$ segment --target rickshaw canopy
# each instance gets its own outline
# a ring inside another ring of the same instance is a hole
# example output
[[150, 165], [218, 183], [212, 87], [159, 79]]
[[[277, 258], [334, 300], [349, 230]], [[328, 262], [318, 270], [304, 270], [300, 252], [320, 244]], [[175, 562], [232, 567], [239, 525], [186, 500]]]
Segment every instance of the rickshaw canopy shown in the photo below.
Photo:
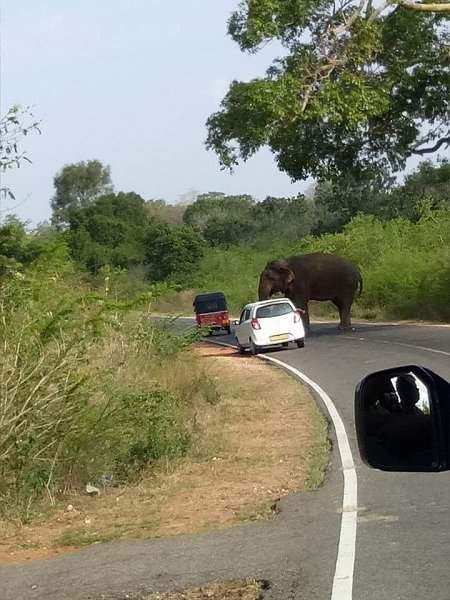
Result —
[[225, 295], [221, 292], [211, 292], [209, 293], [198, 294], [195, 298], [193, 303], [194, 311], [197, 315], [202, 314], [227, 311], [227, 305]]

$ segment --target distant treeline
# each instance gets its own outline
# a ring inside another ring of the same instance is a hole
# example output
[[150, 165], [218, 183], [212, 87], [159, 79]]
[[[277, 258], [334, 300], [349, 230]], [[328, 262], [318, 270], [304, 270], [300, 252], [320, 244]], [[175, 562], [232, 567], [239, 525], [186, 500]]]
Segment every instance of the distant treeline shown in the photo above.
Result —
[[228, 196], [218, 192], [202, 193], [188, 206], [170, 205], [161, 200], [146, 200], [134, 192], [114, 192], [109, 170], [98, 161], [89, 161], [66, 166], [54, 177], [55, 195], [51, 200], [52, 222], [40, 226], [30, 233], [15, 217], [6, 218], [0, 226], [0, 275], [25, 268], [51, 249], [58, 247], [69, 256], [76, 270], [88, 274], [92, 281], [108, 268], [128, 275], [128, 288], [148, 282], [162, 282], [192, 289], [222, 289], [228, 293], [234, 306], [254, 298], [257, 275], [269, 258], [319, 249], [338, 253], [351, 259], [361, 268], [365, 281], [365, 293], [360, 302], [369, 312], [380, 309], [384, 315], [449, 319], [450, 185], [450, 164], [447, 160], [435, 165], [424, 161], [400, 186], [382, 177], [369, 181], [356, 181], [352, 178], [318, 182], [307, 194], [289, 198], [268, 197], [259, 203], [249, 195]]
[[238, 310], [243, 304], [256, 298], [259, 275], [267, 261], [272, 258], [317, 251], [324, 251], [339, 254], [354, 262], [361, 270], [364, 282], [364, 291], [355, 308], [357, 316], [364, 318], [417, 318], [450, 321], [450, 209], [432, 209], [428, 203], [424, 203], [421, 217], [415, 222], [402, 218], [383, 220], [371, 215], [360, 215], [353, 218], [340, 233], [306, 237], [296, 241], [282, 240], [262, 245], [249, 243], [227, 249], [212, 248], [207, 251], [196, 274], [185, 278], [185, 286], [197, 290], [220, 289], [224, 291], [233, 310]]

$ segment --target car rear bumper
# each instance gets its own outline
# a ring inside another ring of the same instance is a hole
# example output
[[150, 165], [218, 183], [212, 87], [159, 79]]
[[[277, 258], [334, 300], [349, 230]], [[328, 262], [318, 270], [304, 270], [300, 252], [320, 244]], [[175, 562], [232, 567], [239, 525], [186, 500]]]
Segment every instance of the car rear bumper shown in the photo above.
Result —
[[281, 333], [279, 336], [273, 336], [261, 334], [261, 332], [252, 332], [252, 338], [253, 342], [256, 346], [263, 347], [275, 346], [280, 345], [284, 343], [295, 342], [298, 340], [303, 340], [305, 337], [304, 332], [301, 330], [294, 332], [290, 332], [281, 337]]

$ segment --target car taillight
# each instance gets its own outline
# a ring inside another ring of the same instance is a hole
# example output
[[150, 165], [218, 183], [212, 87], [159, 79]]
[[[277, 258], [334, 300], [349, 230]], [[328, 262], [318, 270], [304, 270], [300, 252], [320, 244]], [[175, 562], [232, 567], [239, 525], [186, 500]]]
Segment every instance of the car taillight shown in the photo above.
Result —
[[258, 330], [262, 329], [261, 328], [260, 324], [258, 320], [259, 319], [253, 318], [251, 321], [251, 325], [253, 329]]
[[300, 321], [301, 319], [300, 313], [299, 311], [295, 311], [294, 314], [294, 322], [296, 323]]

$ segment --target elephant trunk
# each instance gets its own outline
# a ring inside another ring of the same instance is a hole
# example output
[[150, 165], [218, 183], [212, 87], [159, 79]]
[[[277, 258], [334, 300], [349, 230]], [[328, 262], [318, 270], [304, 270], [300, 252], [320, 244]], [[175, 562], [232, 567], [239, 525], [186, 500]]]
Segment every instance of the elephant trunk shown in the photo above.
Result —
[[261, 277], [259, 284], [258, 293], [258, 297], [260, 301], [262, 300], [266, 300], [270, 298], [272, 291], [270, 282], [267, 281], [262, 278]]

